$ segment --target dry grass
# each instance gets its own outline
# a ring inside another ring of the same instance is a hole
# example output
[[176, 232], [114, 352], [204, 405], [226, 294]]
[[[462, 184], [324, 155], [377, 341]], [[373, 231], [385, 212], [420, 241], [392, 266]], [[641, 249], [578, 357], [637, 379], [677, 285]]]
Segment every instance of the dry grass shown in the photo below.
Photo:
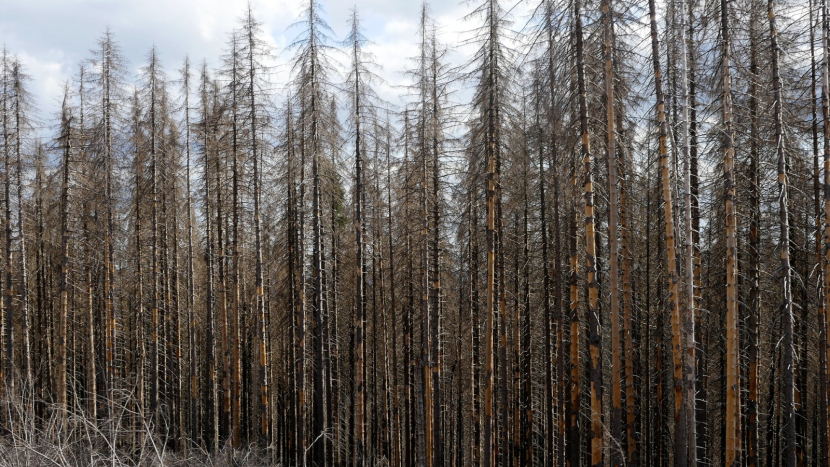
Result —
[[[94, 419], [81, 409], [75, 409], [62, 413], [55, 404], [46, 406], [49, 416], [44, 419], [34, 416], [34, 401], [30, 398], [13, 397], [0, 400], [2, 407], [0, 445], [0, 467], [37, 467], [44, 466], [67, 467], [90, 466], [112, 467], [133, 466], [147, 467], [176, 466], [198, 467], [263, 466], [280, 466], [280, 462], [270, 456], [270, 452], [257, 448], [249, 448], [233, 450], [227, 446], [215, 455], [210, 455], [199, 446], [190, 445], [186, 450], [171, 450], [172, 440], [158, 433], [167, 433], [165, 419], [160, 420], [161, 426], [154, 430], [145, 414], [135, 410], [135, 401], [128, 392], [116, 394], [114, 416]], [[74, 407], [83, 407], [82, 401], [76, 401]]]

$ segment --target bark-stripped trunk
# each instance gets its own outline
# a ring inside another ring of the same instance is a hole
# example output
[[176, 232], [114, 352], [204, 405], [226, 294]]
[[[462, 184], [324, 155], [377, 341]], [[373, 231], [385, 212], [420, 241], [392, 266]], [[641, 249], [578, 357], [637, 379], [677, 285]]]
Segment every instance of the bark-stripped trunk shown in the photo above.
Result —
[[686, 439], [680, 417], [681, 405], [683, 399], [682, 382], [683, 378], [681, 342], [682, 336], [680, 310], [680, 283], [676, 255], [676, 244], [674, 236], [673, 200], [669, 165], [668, 144], [668, 125], [666, 119], [665, 105], [660, 58], [658, 33], [654, 0], [649, 0], [649, 10], [651, 29], [652, 57], [653, 61], [659, 131], [659, 151], [663, 198], [666, 239], [667, 267], [667, 273], [669, 277], [670, 306], [672, 329], [672, 340], [674, 372], [675, 410], [675, 421], [678, 427], [676, 452], [678, 465], [686, 465]]
[[611, 368], [612, 376], [611, 444], [611, 465], [617, 467], [622, 464], [622, 452], [616, 447], [622, 445], [622, 399], [621, 376], [622, 362], [621, 357], [623, 350], [621, 346], [620, 323], [619, 274], [618, 217], [619, 195], [618, 190], [615, 127], [616, 122], [615, 111], [613, 74], [612, 27], [613, 16], [611, 0], [603, 0], [602, 5], [602, 16], [604, 39], [604, 53], [605, 65], [604, 74], [606, 117], [606, 159], [608, 170], [609, 217], [608, 228], [609, 256], [610, 269], [609, 274], [611, 340], [612, 356]]
[[737, 225], [737, 216], [735, 204], [736, 191], [734, 178], [735, 156], [733, 141], [732, 99], [731, 86], [731, 44], [728, 14], [729, 0], [721, 0], [720, 4], [722, 49], [721, 53], [722, 93], [722, 116], [726, 225], [726, 355], [726, 398], [725, 445], [726, 466], [739, 467], [741, 460], [740, 425], [740, 373], [738, 323], [738, 298], [737, 281], [738, 277]]
[[689, 137], [690, 127], [688, 66], [687, 61], [688, 54], [685, 0], [679, 0], [679, 59], [680, 85], [679, 108], [681, 120], [681, 127], [679, 147], [682, 153], [684, 181], [683, 189], [685, 236], [686, 247], [684, 260], [686, 277], [685, 316], [681, 316], [681, 334], [685, 334], [682, 363], [682, 406], [679, 419], [680, 427], [676, 427], [675, 462], [678, 466], [694, 466], [697, 462], [695, 410], [695, 353], [696, 349], [694, 327], [696, 309], [694, 272], [695, 242], [692, 226], [691, 162]]
[[[588, 125], [587, 93], [586, 88], [583, 52], [584, 47], [581, 11], [581, 0], [576, 0], [575, 5], [576, 67], [579, 104], [580, 131], [583, 183], [585, 236], [586, 240], [586, 267], [588, 336], [590, 354], [588, 364], [588, 371], [591, 388], [590, 392], [591, 422], [589, 433], [590, 466], [603, 465], [603, 455], [602, 402], [603, 396], [600, 316], [597, 305], [598, 295], [594, 209], [593, 166]], [[611, 121], [613, 126], [613, 113], [611, 109]], [[578, 406], [572, 409], [578, 410]]]

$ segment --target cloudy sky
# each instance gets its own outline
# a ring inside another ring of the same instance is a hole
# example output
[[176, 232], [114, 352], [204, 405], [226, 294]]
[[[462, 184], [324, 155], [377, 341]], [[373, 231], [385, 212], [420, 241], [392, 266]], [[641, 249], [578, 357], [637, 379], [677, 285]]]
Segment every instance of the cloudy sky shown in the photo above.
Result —
[[[179, 68], [186, 54], [196, 63], [206, 60], [211, 67], [217, 66], [226, 47], [229, 33], [237, 26], [246, 8], [248, 0], [0, 0], [0, 37], [11, 52], [19, 56], [33, 80], [31, 90], [35, 95], [41, 118], [48, 120], [57, 110], [64, 83], [77, 73], [81, 62], [92, 57], [96, 41], [108, 27], [112, 30], [128, 62], [128, 76], [136, 77], [151, 46], [156, 46], [162, 62], [170, 73]], [[366, 0], [344, 1], [330, 0], [323, 2], [325, 17], [338, 39], [345, 37], [350, 10], [356, 6], [361, 16], [366, 34], [374, 43], [370, 48], [383, 67], [381, 74], [389, 84], [381, 91], [385, 98], [398, 102], [397, 93], [391, 86], [404, 82], [407, 77], [400, 72], [410, 66], [409, 58], [416, 54], [417, 24], [421, 3], [417, 0]], [[291, 53], [284, 49], [300, 31], [289, 26], [296, 21], [301, 10], [301, 2], [294, 0], [251, 0], [255, 15], [262, 24], [266, 39], [272, 43], [278, 63], [285, 64]], [[475, 6], [450, 0], [436, 2], [430, 8], [440, 27], [442, 43], [457, 44], [468, 35], [464, 33], [477, 24], [462, 20]], [[450, 59], [455, 62], [463, 62], [471, 51], [457, 46]], [[526, 18], [526, 6], [514, 9], [515, 22], [523, 23]], [[505, 7], [512, 8], [514, 1]]]

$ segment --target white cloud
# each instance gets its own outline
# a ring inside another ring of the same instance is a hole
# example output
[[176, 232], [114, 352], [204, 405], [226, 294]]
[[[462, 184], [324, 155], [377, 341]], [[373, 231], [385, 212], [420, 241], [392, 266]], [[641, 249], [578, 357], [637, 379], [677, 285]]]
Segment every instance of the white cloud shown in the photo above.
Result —
[[[91, 57], [98, 39], [109, 26], [122, 48], [132, 74], [137, 74], [151, 46], [155, 45], [162, 61], [170, 74], [177, 70], [186, 54], [197, 64], [206, 59], [210, 67], [218, 66], [229, 36], [245, 12], [248, 0], [0, 0], [0, 40], [21, 57], [33, 79], [33, 89], [43, 118], [48, 118], [57, 111], [64, 83], [77, 72], [80, 62]], [[338, 39], [346, 35], [348, 17], [356, 2], [367, 35], [375, 44], [369, 47], [383, 67], [381, 74], [389, 83], [379, 90], [382, 96], [398, 104], [399, 90], [393, 87], [409, 81], [402, 72], [411, 66], [409, 59], [417, 53], [417, 28], [421, 3], [402, 0], [357, 0], [353, 3], [330, 0], [324, 3], [324, 15]], [[251, 0], [254, 12], [276, 54], [276, 62], [284, 64], [291, 56], [285, 49], [299, 31], [288, 28], [297, 18], [302, 8], [301, 2], [287, 0]], [[457, 45], [464, 32], [474, 26], [461, 20], [473, 6], [451, 2], [437, 2], [429, 8], [440, 27], [442, 42]], [[472, 49], [467, 46], [453, 50], [449, 60], [457, 64], [470, 57]], [[287, 67], [283, 66], [275, 78], [284, 81]]]

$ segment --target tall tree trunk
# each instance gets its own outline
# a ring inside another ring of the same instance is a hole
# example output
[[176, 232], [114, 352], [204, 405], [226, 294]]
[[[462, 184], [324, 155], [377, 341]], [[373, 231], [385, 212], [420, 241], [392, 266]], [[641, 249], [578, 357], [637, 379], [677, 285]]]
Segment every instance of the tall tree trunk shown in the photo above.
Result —
[[822, 12], [822, 47], [823, 51], [822, 76], [822, 100], [824, 159], [824, 223], [823, 242], [824, 260], [822, 277], [823, 281], [823, 302], [819, 308], [819, 319], [820, 337], [819, 350], [821, 354], [819, 359], [820, 365], [820, 383], [818, 398], [820, 402], [820, 425], [822, 452], [818, 463], [823, 467], [830, 467], [830, 442], [828, 435], [830, 428], [828, 413], [828, 405], [830, 401], [830, 385], [828, 381], [828, 365], [830, 365], [830, 346], [828, 346], [828, 334], [830, 330], [830, 271], [829, 250], [830, 240], [830, 93], [828, 89], [830, 85], [830, 17], [828, 17], [826, 0], [822, 0], [821, 4]]
[[[521, 326], [521, 339], [520, 353], [516, 356], [521, 359], [521, 371], [522, 377], [521, 404], [524, 416], [521, 425], [520, 443], [521, 455], [517, 454], [517, 465], [533, 466], [533, 433], [532, 360], [533, 355], [531, 337], [530, 274], [529, 227], [529, 203], [527, 185], [525, 185], [523, 195], [524, 200], [523, 213], [523, 256], [524, 262], [522, 274], [523, 278], [523, 312], [521, 325], [517, 320], [516, 327]], [[531, 163], [528, 153], [525, 169], [525, 180], [530, 180], [528, 170]], [[516, 338], [518, 342], [518, 331]]]
[[58, 332], [57, 390], [57, 398], [60, 421], [65, 420], [67, 407], [67, 371], [66, 367], [67, 351], [67, 328], [68, 306], [69, 242], [69, 200], [71, 143], [71, 124], [72, 118], [69, 112], [65, 95], [62, 110], [62, 121], [61, 125], [63, 144], [63, 175], [61, 193], [61, 262], [60, 285], [60, 304]]
[[199, 385], [197, 353], [196, 346], [196, 320], [193, 252], [193, 213], [191, 183], [191, 160], [190, 151], [191, 147], [189, 98], [190, 94], [190, 65], [189, 58], [185, 58], [183, 73], [183, 83], [185, 122], [185, 142], [186, 164], [185, 176], [186, 186], [186, 219], [187, 238], [188, 284], [187, 288], [188, 294], [187, 305], [189, 364], [190, 395], [188, 408], [189, 416], [189, 431], [191, 443], [198, 438], [198, 403]]
[[[621, 260], [623, 298], [622, 296], [623, 318], [623, 340], [625, 359], [625, 399], [626, 419], [625, 423], [626, 461], [628, 465], [638, 465], [639, 461], [638, 452], [638, 441], [636, 412], [635, 361], [637, 353], [634, 348], [634, 327], [635, 317], [632, 311], [633, 300], [630, 273], [630, 251], [628, 213], [628, 185], [626, 161], [625, 156], [630, 147], [625, 139], [618, 146], [619, 191]], [[616, 113], [617, 123], [621, 136], [624, 135], [622, 112]]]
[[226, 332], [230, 333], [229, 341], [230, 349], [230, 391], [225, 397], [230, 400], [229, 435], [233, 448], [238, 448], [241, 443], [242, 422], [241, 418], [242, 386], [242, 366], [240, 358], [241, 310], [241, 299], [240, 282], [241, 278], [240, 223], [240, 204], [239, 187], [241, 175], [239, 165], [239, 96], [238, 92], [239, 82], [237, 36], [232, 41], [232, 66], [230, 88], [231, 86], [231, 175], [232, 179], [231, 198], [232, 221], [231, 244], [231, 314]]
[[[581, 0], [576, 0], [575, 6], [576, 63], [581, 141], [581, 153], [583, 169], [584, 215], [586, 242], [586, 253], [588, 336], [590, 354], [588, 364], [588, 370], [591, 389], [591, 427], [589, 431], [590, 449], [590, 466], [602, 466], [603, 458], [602, 400], [603, 396], [602, 376], [601, 333], [599, 311], [597, 307], [598, 295], [594, 209], [593, 166], [588, 125], [588, 113], [583, 52], [584, 48], [583, 35], [583, 26], [581, 14]], [[611, 119], [613, 126], [613, 111], [611, 111]]]
[[106, 322], [105, 343], [107, 364], [105, 373], [108, 408], [107, 414], [113, 421], [115, 414], [114, 396], [115, 384], [115, 361], [116, 317], [113, 309], [114, 293], [114, 266], [113, 261], [114, 251], [113, 227], [114, 223], [113, 206], [113, 156], [112, 133], [113, 128], [112, 77], [116, 60], [112, 36], [107, 32], [102, 43], [101, 59], [102, 79], [102, 119], [104, 135], [105, 193], [104, 260], [104, 271], [105, 318]]
[[737, 258], [737, 216], [735, 204], [736, 191], [734, 178], [735, 158], [733, 139], [733, 133], [731, 79], [731, 43], [728, 14], [729, 0], [720, 0], [722, 50], [721, 54], [722, 92], [722, 109], [725, 197], [726, 225], [726, 352], [726, 434], [726, 466], [739, 467], [741, 462], [740, 425], [740, 375], [738, 323], [738, 298], [737, 281], [738, 277]]
[[355, 364], [354, 368], [355, 388], [355, 419], [353, 433], [355, 448], [354, 458], [356, 467], [363, 467], [365, 460], [365, 418], [366, 414], [365, 401], [364, 363], [365, 353], [364, 345], [366, 304], [365, 300], [366, 286], [365, 282], [366, 276], [363, 213], [364, 196], [363, 175], [363, 142], [361, 138], [361, 95], [359, 70], [357, 66], [358, 54], [356, 42], [354, 45], [355, 75], [355, 165], [355, 219], [356, 263], [357, 267], [355, 287], [356, 297], [355, 307], [356, 311], [355, 320]]
[[393, 235], [391, 163], [391, 129], [387, 129], [386, 154], [387, 182], [387, 206], [389, 266], [391, 309], [391, 316], [392, 324], [391, 328], [392, 346], [392, 380], [394, 404], [394, 420], [392, 428], [392, 466], [397, 467], [402, 465], [401, 444], [400, 434], [401, 426], [400, 399], [398, 381], [398, 358], [397, 335], [397, 308], [395, 283], [395, 269]]
[[12, 251], [11, 185], [11, 148], [12, 148], [9, 117], [10, 110], [8, 101], [10, 94], [8, 87], [9, 79], [8, 73], [9, 61], [4, 50], [3, 63], [3, 102], [2, 106], [4, 161], [4, 217], [5, 243], [3, 271], [4, 275], [4, 343], [5, 347], [4, 354], [5, 395], [8, 400], [14, 400], [17, 396], [15, 389], [14, 316], [13, 304]]
[[441, 313], [440, 216], [441, 191], [440, 186], [440, 160], [439, 133], [440, 125], [439, 118], [440, 114], [438, 88], [438, 54], [434, 31], [431, 38], [431, 94], [432, 116], [431, 134], [433, 160], [432, 165], [432, 220], [433, 224], [432, 241], [433, 245], [432, 258], [432, 310], [433, 315], [430, 322], [432, 328], [430, 332], [431, 342], [431, 361], [433, 393], [433, 422], [434, 437], [433, 446], [434, 450], [432, 465], [437, 467], [443, 464], [443, 445], [441, 375], [441, 345], [439, 328]]
[[782, 344], [783, 360], [782, 365], [783, 373], [782, 377], [783, 445], [782, 462], [787, 467], [794, 467], [796, 463], [796, 447], [797, 443], [795, 427], [794, 383], [793, 314], [789, 231], [788, 196], [788, 171], [785, 152], [783, 131], [782, 100], [783, 94], [780, 74], [778, 34], [773, 0], [768, 0], [767, 7], [770, 26], [770, 47], [773, 86], [774, 112], [773, 116], [776, 147], [778, 182], [780, 271], [782, 284], [782, 305], [783, 313], [782, 328], [783, 336]]
[[259, 366], [257, 370], [259, 378], [259, 408], [260, 422], [258, 438], [261, 443], [269, 443], [270, 425], [267, 370], [268, 366], [268, 355], [266, 351], [266, 344], [267, 334], [263, 284], [263, 266], [261, 232], [261, 179], [259, 167], [260, 161], [257, 130], [256, 72], [254, 54], [256, 44], [254, 38], [254, 19], [249, 5], [246, 28], [248, 34], [249, 96], [250, 107], [249, 112], [251, 139], [251, 151], [253, 159], [254, 209], [254, 227], [256, 312], [258, 323], [258, 350]]
[[[686, 315], [681, 317], [681, 334], [685, 334], [685, 342], [682, 361], [682, 405], [679, 423], [685, 426], [676, 429], [676, 465], [690, 467], [697, 464], [696, 453], [695, 393], [694, 389], [695, 375], [695, 349], [694, 319], [696, 310], [694, 271], [695, 243], [692, 226], [691, 162], [689, 136], [690, 121], [689, 110], [689, 87], [687, 58], [688, 54], [685, 0], [679, 0], [679, 59], [680, 85], [679, 108], [681, 120], [680, 148], [682, 152], [684, 181], [683, 195], [684, 201], [685, 237], [686, 303]], [[685, 440], [680, 439], [685, 436]]]
[[151, 51], [150, 74], [150, 128], [151, 200], [151, 243], [152, 303], [151, 308], [152, 318], [151, 377], [150, 416], [154, 424], [158, 423], [157, 414], [160, 394], [159, 385], [159, 375], [160, 353], [159, 333], [161, 324], [159, 314], [160, 289], [159, 264], [159, 225], [158, 202], [159, 166], [156, 137], [156, 61], [155, 48]]
[[[22, 327], [21, 331], [22, 343], [23, 385], [24, 397], [28, 398], [32, 382], [32, 363], [30, 337], [29, 290], [29, 283], [27, 261], [26, 238], [24, 231], [24, 210], [25, 202], [23, 196], [22, 174], [23, 170], [21, 145], [23, 136], [22, 131], [23, 120], [21, 102], [23, 91], [19, 64], [16, 60], [13, 64], [12, 76], [15, 99], [14, 101], [16, 176], [18, 207], [17, 211], [18, 217], [18, 226], [17, 230], [19, 246], [20, 265], [20, 300]], [[28, 403], [27, 401], [26, 406], [28, 411]]]
[[[322, 104], [318, 102], [318, 78], [316, 69], [317, 63], [312, 62], [310, 74], [311, 84], [310, 100], [311, 124], [312, 178], [313, 191], [312, 196], [312, 225], [313, 233], [312, 262], [312, 273], [314, 293], [313, 304], [314, 316], [313, 325], [315, 366], [314, 383], [314, 431], [315, 439], [323, 433], [323, 405], [325, 400], [323, 355], [324, 301], [323, 277], [324, 273], [322, 234], [320, 169], [319, 158], [319, 123]], [[323, 444], [321, 440], [321, 445], [316, 451], [315, 458], [322, 459]]]
[[[554, 381], [554, 363], [558, 369], [557, 374], [561, 376], [562, 350], [558, 345], [560, 340], [554, 341], [554, 322], [558, 331], [563, 325], [561, 318], [561, 282], [558, 213], [558, 190], [554, 188], [554, 217], [553, 221], [556, 231], [553, 274], [555, 286], [553, 292], [555, 306], [551, 307], [551, 273], [549, 264], [546, 187], [543, 146], [541, 140], [543, 131], [539, 126], [539, 197], [540, 209], [539, 213], [542, 255], [543, 293], [545, 350], [545, 402], [544, 406], [546, 467], [555, 465], [556, 441], [554, 419], [554, 402], [561, 403], [562, 395], [558, 393], [554, 397], [554, 387], [560, 388], [564, 385]], [[550, 128], [550, 150], [553, 156], [552, 167], [556, 168], [556, 129], [554, 123], [556, 90], [555, 85], [554, 48], [552, 19], [553, 11], [552, 5], [548, 1], [545, 14], [545, 24], [547, 35], [550, 96], [549, 120]], [[554, 185], [558, 189], [558, 177], [554, 170]], [[559, 411], [558, 416], [562, 418], [563, 414]], [[560, 446], [563, 441], [560, 433]], [[559, 427], [564, 424], [560, 420]]]
[[496, 179], [496, 162], [499, 142], [496, 135], [497, 117], [496, 101], [497, 85], [496, 43], [494, 44], [496, 24], [494, 0], [490, 0], [488, 7], [489, 33], [486, 84], [487, 88], [486, 129], [486, 198], [486, 243], [487, 253], [485, 329], [484, 408], [484, 467], [495, 466], [494, 417], [493, 387], [494, 383], [494, 351], [493, 344], [494, 336], [496, 245], [496, 206], [497, 202]]
[[[542, 298], [544, 314], [545, 357], [544, 361], [545, 369], [545, 436], [547, 459], [546, 465], [552, 465], [555, 439], [554, 434], [554, 413], [553, 376], [553, 358], [554, 352], [553, 348], [552, 323], [554, 319], [553, 312], [551, 308], [551, 290], [549, 264], [548, 249], [546, 195], [546, 186], [543, 147], [540, 140], [538, 157], [539, 171], [539, 210], [542, 262]], [[540, 126], [537, 130], [541, 141], [542, 130]], [[561, 356], [557, 354], [557, 361]], [[549, 47], [551, 42], [549, 38]]]
[[[405, 465], [414, 465], [415, 460], [414, 451], [415, 444], [413, 439], [414, 413], [412, 395], [412, 382], [414, 363], [412, 347], [413, 347], [412, 318], [414, 307], [414, 269], [412, 257], [412, 243], [411, 226], [407, 222], [406, 229], [406, 239], [405, 250], [407, 265], [407, 299], [406, 314], [404, 320], [404, 378], [406, 414], [406, 419], [404, 429], [404, 435], [406, 450]], [[403, 167], [408, 168], [409, 162], [409, 138], [410, 132], [409, 113], [404, 111], [404, 156]], [[408, 178], [404, 178], [404, 202], [405, 218], [410, 219], [410, 190], [407, 182]]]
[[[201, 92], [202, 110], [204, 165], [204, 184], [205, 228], [206, 234], [205, 257], [207, 273], [206, 282], [206, 318], [207, 322], [206, 343], [206, 348], [208, 352], [208, 375], [209, 387], [207, 417], [207, 426], [206, 441], [210, 452], [219, 453], [219, 407], [217, 381], [217, 356], [215, 344], [214, 291], [214, 281], [213, 235], [211, 223], [211, 195], [209, 174], [213, 124], [209, 110], [207, 65], [204, 63], [202, 70], [202, 88]], [[221, 216], [217, 214], [217, 232], [221, 232]], [[217, 202], [217, 213], [221, 213], [221, 209]], [[217, 197], [221, 188], [217, 185]], [[221, 259], [221, 240], [219, 254]]]
[[690, 301], [693, 305], [693, 331], [696, 344], [693, 366], [695, 373], [694, 383], [690, 391], [694, 394], [695, 430], [694, 439], [690, 439], [690, 449], [695, 450], [695, 464], [702, 467], [706, 460], [706, 420], [707, 416], [705, 384], [706, 378], [704, 371], [706, 364], [705, 351], [703, 345], [703, 323], [705, 311], [700, 308], [701, 292], [701, 279], [700, 216], [698, 153], [697, 88], [697, 50], [695, 40], [695, 0], [688, 0], [688, 66], [689, 150], [692, 241], [693, 257], [693, 267], [690, 276], [694, 293]]
[[749, 36], [750, 60], [749, 101], [750, 121], [750, 139], [749, 172], [747, 176], [750, 186], [750, 192], [748, 197], [749, 223], [748, 256], [749, 254], [747, 335], [748, 341], [747, 362], [748, 370], [746, 420], [746, 459], [747, 467], [754, 467], [758, 465], [760, 448], [759, 441], [758, 419], [760, 404], [759, 358], [760, 290], [760, 189], [759, 180], [760, 146], [758, 82], [758, 61], [756, 21], [758, 14], [754, 7], [750, 24]]
[[608, 170], [609, 217], [608, 232], [610, 271], [609, 275], [611, 340], [612, 356], [611, 370], [612, 376], [611, 447], [611, 466], [618, 467], [623, 463], [622, 454], [616, 446], [622, 446], [622, 415], [621, 360], [622, 350], [620, 332], [619, 269], [618, 222], [619, 197], [617, 183], [617, 160], [615, 135], [614, 80], [612, 41], [612, 28], [613, 16], [611, 0], [603, 0], [602, 5], [602, 17], [604, 37], [604, 50], [605, 68], [604, 72], [606, 119], [606, 159]]
[[[144, 286], [142, 262], [143, 254], [141, 228], [142, 177], [144, 170], [141, 147], [143, 146], [141, 127], [142, 123], [137, 91], [133, 99], [133, 123], [134, 143], [136, 148], [134, 164], [135, 175], [134, 202], [135, 217], [134, 222], [135, 229], [136, 261], [136, 309], [134, 322], [135, 358], [135, 385], [136, 415], [133, 420], [136, 432], [136, 445], [142, 445], [144, 432], [144, 393], [145, 389], [144, 368], [146, 361], [146, 353], [144, 331]], [[94, 335], [92, 309], [92, 283], [91, 268], [87, 266], [89, 305], [90, 335]]]
[[660, 165], [662, 184], [666, 240], [667, 264], [667, 272], [669, 276], [670, 305], [672, 328], [672, 337], [674, 372], [675, 412], [675, 420], [678, 425], [676, 453], [679, 457], [675, 459], [676, 465], [685, 466], [686, 446], [686, 438], [680, 416], [681, 404], [683, 400], [682, 382], [683, 378], [681, 345], [682, 335], [680, 311], [680, 278], [678, 272], [674, 231], [673, 205], [667, 140], [668, 136], [660, 59], [658, 33], [654, 0], [649, 0], [649, 9], [651, 28], [652, 53], [656, 94], [659, 135]]

